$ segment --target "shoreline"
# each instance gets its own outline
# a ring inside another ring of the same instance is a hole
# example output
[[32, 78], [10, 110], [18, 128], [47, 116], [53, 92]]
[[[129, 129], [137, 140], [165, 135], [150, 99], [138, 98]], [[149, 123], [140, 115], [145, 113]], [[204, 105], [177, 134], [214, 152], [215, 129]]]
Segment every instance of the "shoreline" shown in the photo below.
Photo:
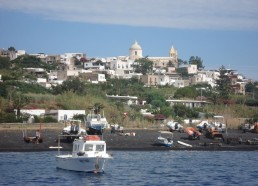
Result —
[[[192, 151], [254, 151], [258, 150], [258, 145], [250, 145], [245, 142], [252, 139], [258, 138], [258, 133], [241, 133], [243, 132], [235, 129], [229, 129], [226, 138], [231, 139], [238, 139], [240, 136], [242, 140], [244, 141], [240, 144], [236, 141], [228, 143], [207, 138], [203, 134], [200, 140], [190, 140], [186, 133], [182, 133], [176, 132], [173, 133], [173, 139], [174, 143], [172, 147], [168, 147], [158, 146], [156, 143], [156, 139], [160, 134], [158, 129], [125, 129], [123, 133], [111, 133], [110, 129], [107, 129], [103, 134], [103, 138], [107, 144], [107, 151], [165, 151], [169, 150]], [[60, 127], [52, 127], [48, 128], [44, 126], [41, 133], [43, 139], [43, 143], [36, 144], [32, 143], [28, 143], [24, 142], [23, 138], [23, 134], [24, 130], [21, 128], [2, 128], [0, 131], [0, 152], [31, 152], [54, 151], [58, 151], [58, 148], [48, 148], [51, 147], [57, 147], [58, 145], [57, 140], [58, 136], [61, 132]], [[65, 143], [63, 142], [59, 145], [63, 148], [59, 151], [72, 151], [72, 143]], [[27, 136], [35, 136], [35, 128], [31, 129], [26, 129]], [[192, 147], [187, 147], [179, 144], [177, 141], [181, 141], [188, 144], [192, 145]], [[127, 133], [133, 133], [137, 134], [134, 136], [127, 136], [123, 134]]]

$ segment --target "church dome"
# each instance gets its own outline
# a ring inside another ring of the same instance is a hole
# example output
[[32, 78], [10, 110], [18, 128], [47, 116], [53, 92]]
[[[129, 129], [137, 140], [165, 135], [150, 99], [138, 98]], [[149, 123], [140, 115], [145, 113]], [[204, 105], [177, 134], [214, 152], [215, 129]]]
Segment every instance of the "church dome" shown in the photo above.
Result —
[[142, 50], [141, 46], [136, 42], [138, 41], [133, 42], [135, 43], [130, 47], [130, 50]]

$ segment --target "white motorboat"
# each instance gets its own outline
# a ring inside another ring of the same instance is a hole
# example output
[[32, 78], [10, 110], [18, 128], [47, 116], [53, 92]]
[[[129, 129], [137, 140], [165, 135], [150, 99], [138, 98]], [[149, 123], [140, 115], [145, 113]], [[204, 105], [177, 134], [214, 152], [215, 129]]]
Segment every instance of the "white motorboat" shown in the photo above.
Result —
[[169, 121], [170, 122], [167, 122], [166, 126], [170, 129], [168, 130], [172, 132], [175, 131], [183, 132], [184, 130], [183, 126], [179, 123], [174, 121]]
[[209, 127], [210, 129], [210, 124], [208, 120], [205, 120], [201, 121], [198, 125], [197, 123], [196, 128], [200, 131], [198, 132], [206, 131]]
[[[160, 136], [158, 136], [157, 141], [158, 145], [164, 146], [167, 147], [172, 147], [173, 145], [173, 134], [172, 132], [164, 131], [160, 131]], [[169, 134], [169, 137], [164, 137], [165, 135], [162, 136], [161, 134]]]
[[90, 134], [94, 135], [95, 134], [101, 135], [102, 134], [104, 129], [107, 127], [108, 123], [106, 118], [104, 114], [104, 111], [102, 115], [94, 111], [92, 112], [91, 112], [87, 115], [85, 123], [86, 123], [87, 133]]
[[86, 134], [86, 130], [83, 128], [82, 127], [81, 120], [69, 120], [68, 123], [69, 123], [67, 127], [63, 128], [62, 133], [63, 141], [69, 142], [73, 142], [75, 138], [78, 138], [80, 136], [84, 136]]
[[213, 121], [209, 122], [208, 120], [205, 120], [195, 126], [197, 127], [200, 132], [207, 130], [211, 128], [213, 128], [217, 130], [218, 132], [222, 133], [226, 131], [227, 127], [224, 121], [224, 117], [222, 116], [217, 115], [213, 116]]
[[60, 155], [60, 151], [58, 148], [58, 154], [56, 157], [56, 163], [57, 163], [56, 167], [62, 169], [74, 171], [89, 172], [99, 173], [100, 172], [104, 172], [104, 168], [106, 161], [107, 160], [112, 159], [111, 155], [106, 152], [106, 142], [102, 140], [100, 140], [99, 136], [95, 135], [91, 135], [87, 136], [78, 138], [80, 139], [75, 139], [73, 143], [73, 147], [72, 154]]
[[115, 132], [123, 133], [123, 131], [124, 127], [118, 124], [112, 124], [111, 127], [111, 133], [117, 133]]

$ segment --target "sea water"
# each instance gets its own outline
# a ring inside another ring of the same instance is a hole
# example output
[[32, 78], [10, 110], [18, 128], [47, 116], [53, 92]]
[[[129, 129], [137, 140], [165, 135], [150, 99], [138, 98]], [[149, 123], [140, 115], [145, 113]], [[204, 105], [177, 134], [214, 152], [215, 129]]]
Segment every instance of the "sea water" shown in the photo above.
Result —
[[232, 152], [228, 151], [223, 152], [219, 151], [208, 152], [204, 151], [172, 151], [112, 151], [113, 159], [106, 164], [105, 170], [104, 174], [85, 173], [62, 170], [55, 167], [55, 157], [58, 152], [12, 152], [0, 153], [0, 175], [1, 173], [0, 185], [55, 185], [110, 185], [114, 186], [119, 185], [197, 185], [246, 185], [244, 186], [258, 185], [258, 166], [257, 162], [258, 152], [254, 151], [245, 152], [241, 151]]

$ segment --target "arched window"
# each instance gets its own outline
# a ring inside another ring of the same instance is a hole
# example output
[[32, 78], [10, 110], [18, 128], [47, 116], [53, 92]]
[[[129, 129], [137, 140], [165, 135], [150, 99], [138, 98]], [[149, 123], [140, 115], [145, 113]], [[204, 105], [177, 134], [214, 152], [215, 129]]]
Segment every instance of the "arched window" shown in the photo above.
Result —
[[137, 51], [135, 51], [135, 55], [137, 55]]

